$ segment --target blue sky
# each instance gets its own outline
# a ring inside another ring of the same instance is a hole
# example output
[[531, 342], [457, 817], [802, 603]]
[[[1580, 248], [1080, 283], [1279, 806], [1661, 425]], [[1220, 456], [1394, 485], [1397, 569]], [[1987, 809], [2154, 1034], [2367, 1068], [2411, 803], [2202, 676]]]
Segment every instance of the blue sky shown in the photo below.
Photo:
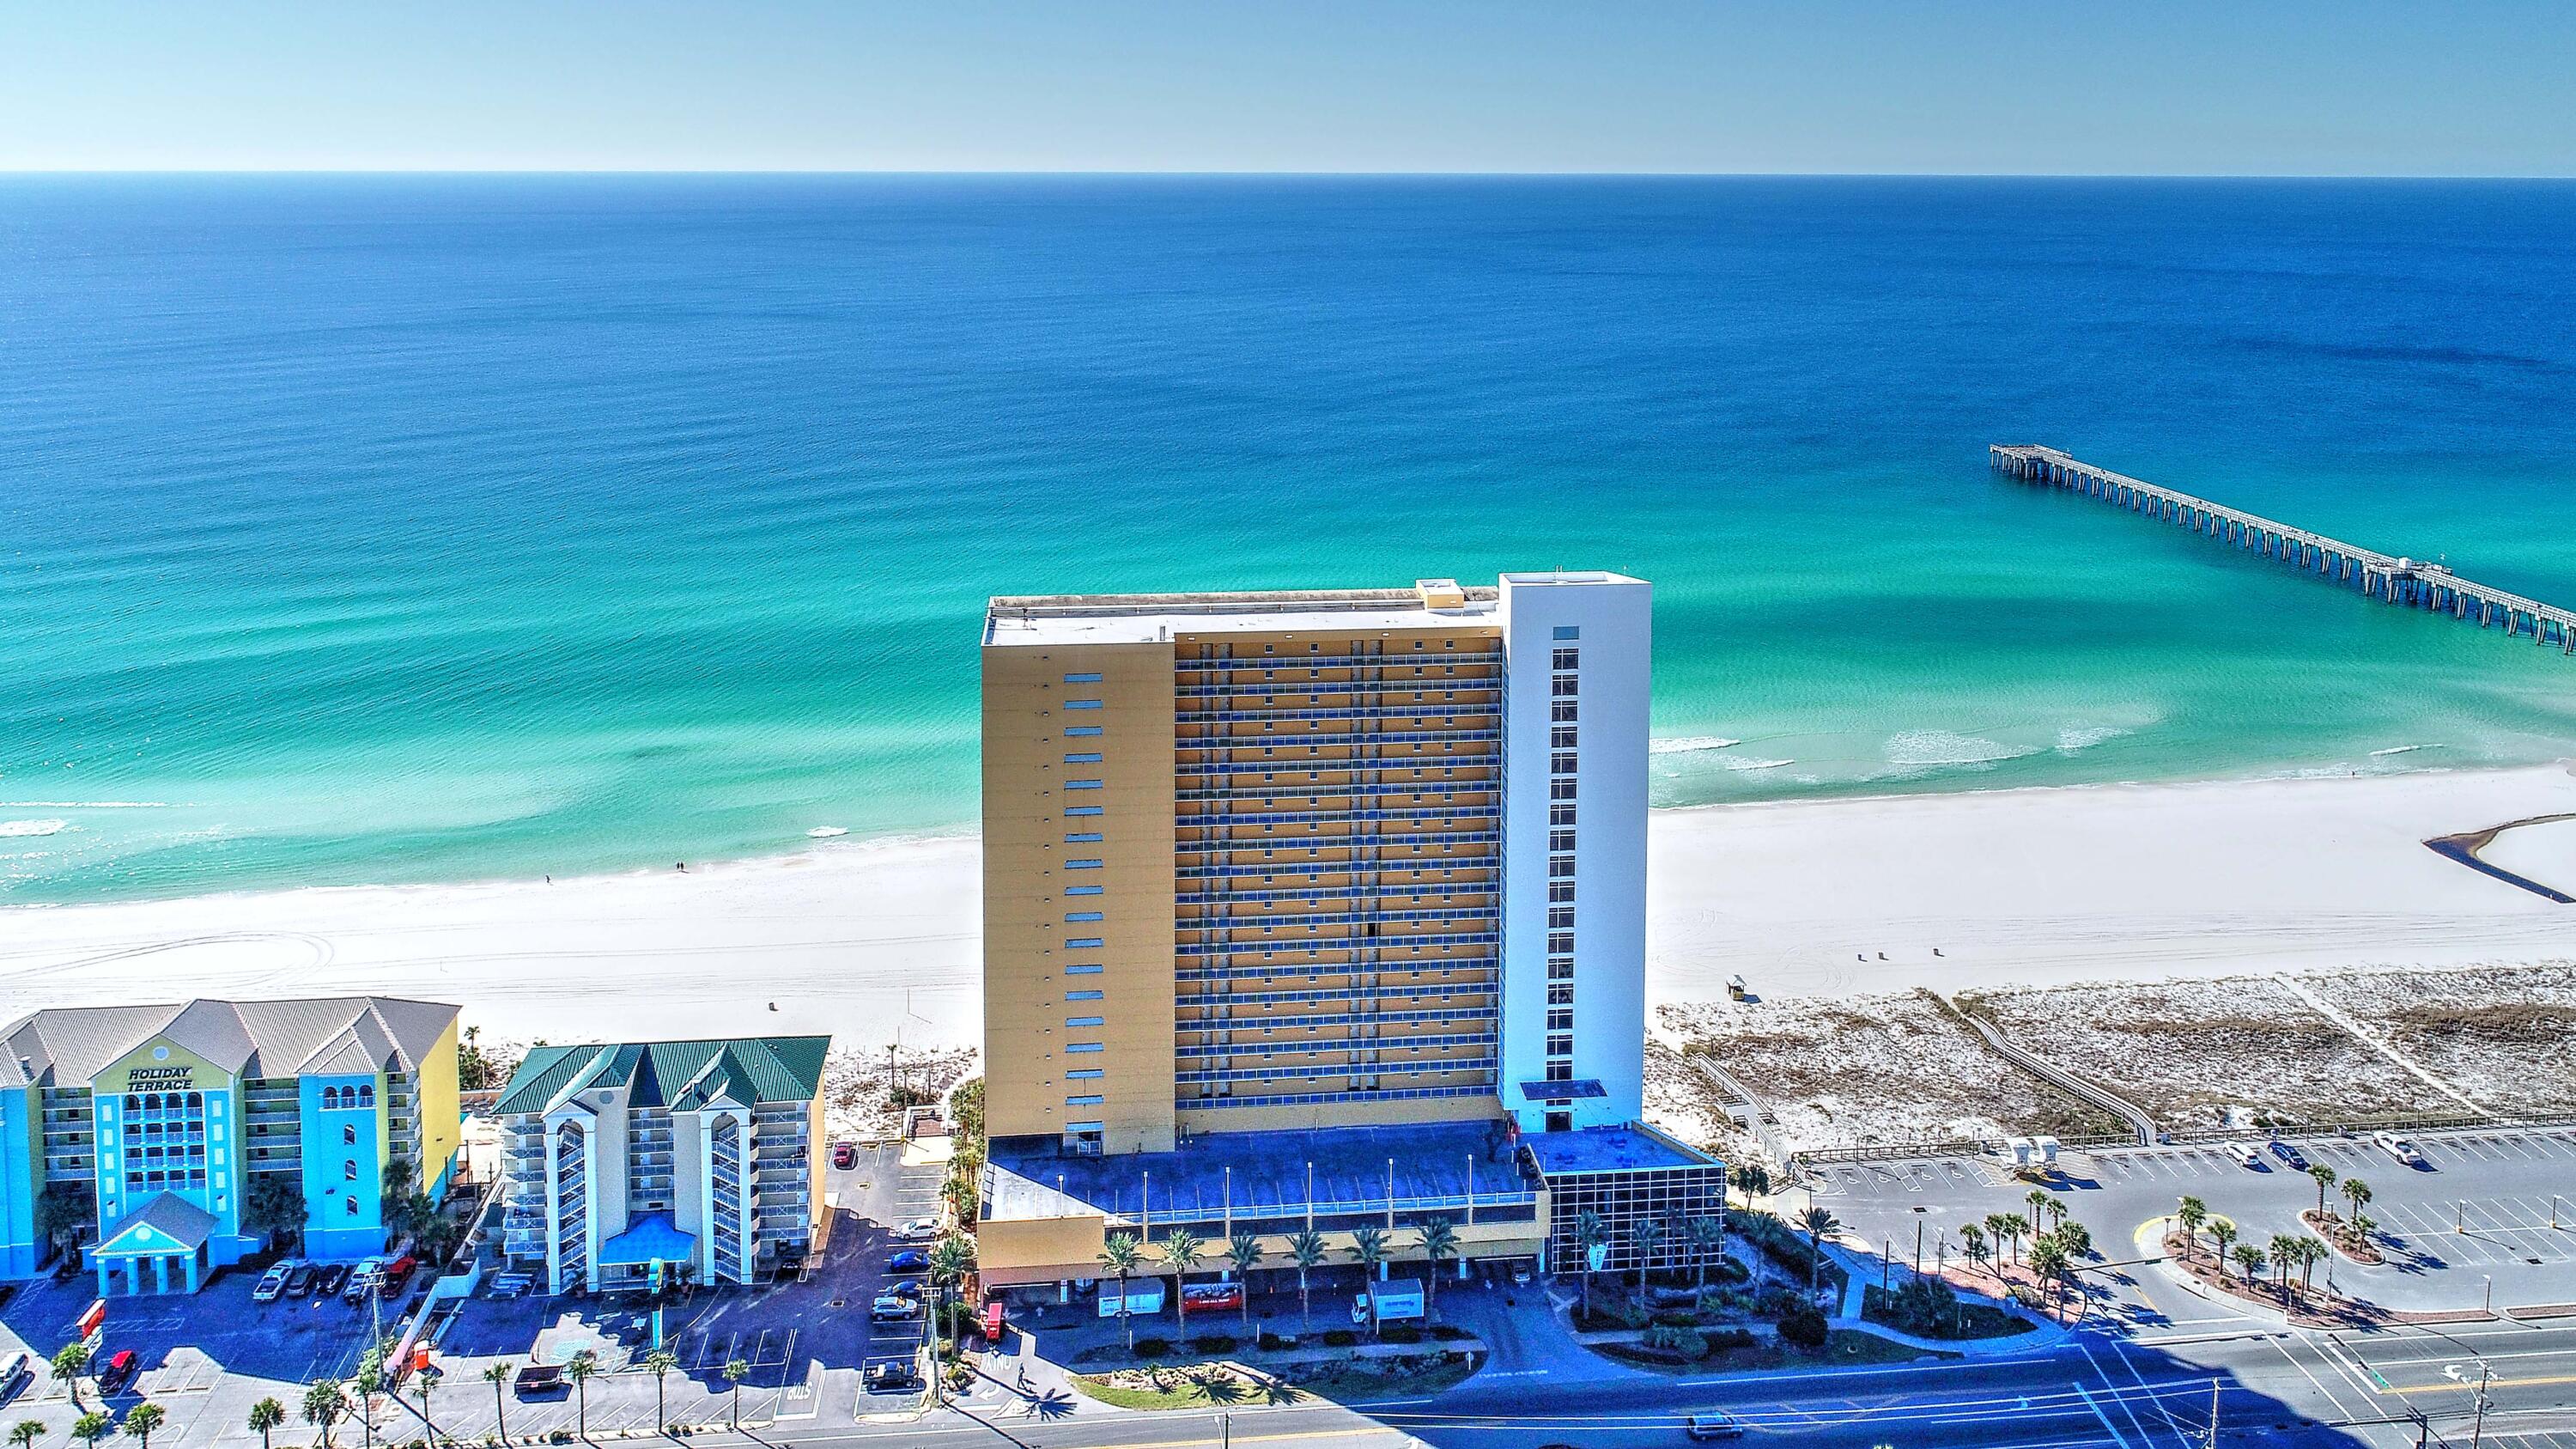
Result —
[[434, 5], [0, 1], [0, 169], [741, 169], [2576, 175], [2576, 0], [2308, 4], [2139, 0], [2121, 4], [1836, 0], [1760, 4], [1631, 0], [1200, 3], [754, 0], [714, 4], [454, 0]]

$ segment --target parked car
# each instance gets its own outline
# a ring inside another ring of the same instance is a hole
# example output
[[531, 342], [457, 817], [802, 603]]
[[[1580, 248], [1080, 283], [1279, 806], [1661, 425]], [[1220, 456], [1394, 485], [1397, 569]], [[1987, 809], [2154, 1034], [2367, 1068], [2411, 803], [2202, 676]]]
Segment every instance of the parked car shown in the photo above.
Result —
[[911, 1299], [889, 1294], [876, 1297], [871, 1304], [870, 1317], [872, 1322], [901, 1321], [913, 1318], [919, 1309]]
[[910, 1360], [887, 1359], [869, 1365], [865, 1372], [865, 1381], [868, 1392], [888, 1392], [917, 1387], [923, 1382], [914, 1362]]
[[888, 1271], [899, 1273], [927, 1271], [930, 1265], [926, 1253], [916, 1250], [906, 1249], [894, 1253], [888, 1260]]
[[2265, 1170], [2265, 1164], [2262, 1154], [2251, 1144], [2240, 1142], [2229, 1144], [2226, 1150], [2241, 1166], [2255, 1170]]
[[2418, 1149], [2409, 1141], [2393, 1133], [2383, 1131], [2374, 1134], [2372, 1142], [2398, 1161], [2410, 1167], [2419, 1168], [2426, 1166], [2427, 1162]]
[[2269, 1145], [2273, 1155], [2291, 1170], [2303, 1172], [2308, 1169], [2309, 1164], [2303, 1153], [2291, 1143], [2275, 1138]]
[[888, 1287], [887, 1291], [890, 1295], [910, 1300], [918, 1300], [925, 1290], [921, 1281], [912, 1279], [903, 1279], [895, 1282]]
[[400, 1294], [417, 1264], [413, 1257], [407, 1254], [396, 1258], [382, 1268], [377, 1276], [381, 1295], [389, 1300]]
[[264, 1304], [273, 1302], [283, 1294], [288, 1280], [297, 1263], [291, 1259], [283, 1259], [272, 1265], [253, 1288], [251, 1296], [253, 1302]]
[[340, 1293], [345, 1302], [355, 1304], [363, 1302], [368, 1294], [374, 1290], [384, 1261], [382, 1257], [372, 1256], [360, 1260], [351, 1270]]
[[514, 1394], [521, 1398], [533, 1397], [566, 1389], [568, 1385], [563, 1368], [555, 1364], [533, 1364], [520, 1368], [513, 1381]]
[[320, 1267], [314, 1289], [316, 1296], [329, 1296], [341, 1293], [351, 1273], [349, 1265], [333, 1264]]
[[34, 1378], [31, 1355], [21, 1352], [0, 1364], [0, 1405], [5, 1405], [15, 1399]]
[[905, 1222], [896, 1229], [897, 1236], [903, 1239], [919, 1241], [935, 1238], [939, 1231], [938, 1221], [928, 1218], [916, 1218]]
[[121, 1391], [132, 1382], [139, 1372], [140, 1362], [135, 1350], [125, 1349], [112, 1355], [96, 1378], [101, 1395], [112, 1395]]
[[1685, 1425], [1686, 1436], [1693, 1441], [1729, 1440], [1745, 1437], [1745, 1428], [1730, 1415], [1720, 1411], [1703, 1411], [1689, 1416]]
[[316, 1276], [314, 1269], [308, 1264], [299, 1263], [290, 1270], [283, 1288], [285, 1296], [293, 1298], [306, 1297], [312, 1292]]
[[846, 1170], [854, 1168], [857, 1162], [857, 1149], [855, 1143], [847, 1142], [835, 1143], [832, 1150], [832, 1166], [837, 1169]]

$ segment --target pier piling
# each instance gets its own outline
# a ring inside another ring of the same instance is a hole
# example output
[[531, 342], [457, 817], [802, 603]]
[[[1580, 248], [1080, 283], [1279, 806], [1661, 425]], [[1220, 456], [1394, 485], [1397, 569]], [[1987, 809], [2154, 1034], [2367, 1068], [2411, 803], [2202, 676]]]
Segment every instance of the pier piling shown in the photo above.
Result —
[[2536, 645], [2576, 656], [2576, 613], [2462, 578], [2443, 565], [2379, 553], [2091, 465], [2058, 450], [2036, 445], [1991, 445], [1990, 466], [2008, 476], [2093, 497], [2298, 568], [2391, 605], [2441, 612], [2481, 627], [2500, 626], [2508, 639], [2528, 634]]

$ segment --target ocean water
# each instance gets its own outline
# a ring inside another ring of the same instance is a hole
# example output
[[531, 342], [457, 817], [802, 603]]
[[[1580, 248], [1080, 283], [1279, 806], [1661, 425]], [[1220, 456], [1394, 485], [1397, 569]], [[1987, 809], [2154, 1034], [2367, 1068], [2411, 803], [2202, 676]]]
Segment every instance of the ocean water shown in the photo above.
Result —
[[1991, 476], [1986, 444], [2030, 440], [2531, 593], [2576, 602], [2576, 185], [1762, 179], [319, 178], [0, 179], [0, 902], [69, 902], [322, 883], [429, 881], [626, 869], [972, 826], [979, 605], [992, 592], [1370, 585], [1552, 565], [1617, 567], [1657, 581], [1657, 799], [1662, 803], [2515, 763], [2576, 754], [2576, 659], [2357, 599], [2167, 527]]

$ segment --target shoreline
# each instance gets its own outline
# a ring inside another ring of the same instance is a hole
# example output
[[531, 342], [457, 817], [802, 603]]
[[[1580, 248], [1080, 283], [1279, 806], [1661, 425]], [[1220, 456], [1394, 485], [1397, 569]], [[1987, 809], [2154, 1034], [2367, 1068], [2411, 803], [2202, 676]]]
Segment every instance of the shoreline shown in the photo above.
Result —
[[[2576, 808], [2576, 770], [2565, 763], [2509, 768], [2306, 773], [2249, 780], [2081, 784], [1670, 807], [1650, 813], [1649, 1005], [1717, 999], [1739, 971], [1758, 993], [1802, 997], [2339, 967], [2425, 967], [2576, 958], [2576, 908], [2559, 907], [2438, 856], [2421, 841]], [[207, 995], [371, 991], [458, 1000], [488, 1035], [528, 1040], [830, 1030], [852, 1045], [972, 1043], [981, 1032], [979, 838], [972, 833], [824, 840], [792, 853], [601, 875], [429, 885], [319, 886], [127, 902], [1, 906], [0, 987], [15, 1014], [38, 1006]]]

